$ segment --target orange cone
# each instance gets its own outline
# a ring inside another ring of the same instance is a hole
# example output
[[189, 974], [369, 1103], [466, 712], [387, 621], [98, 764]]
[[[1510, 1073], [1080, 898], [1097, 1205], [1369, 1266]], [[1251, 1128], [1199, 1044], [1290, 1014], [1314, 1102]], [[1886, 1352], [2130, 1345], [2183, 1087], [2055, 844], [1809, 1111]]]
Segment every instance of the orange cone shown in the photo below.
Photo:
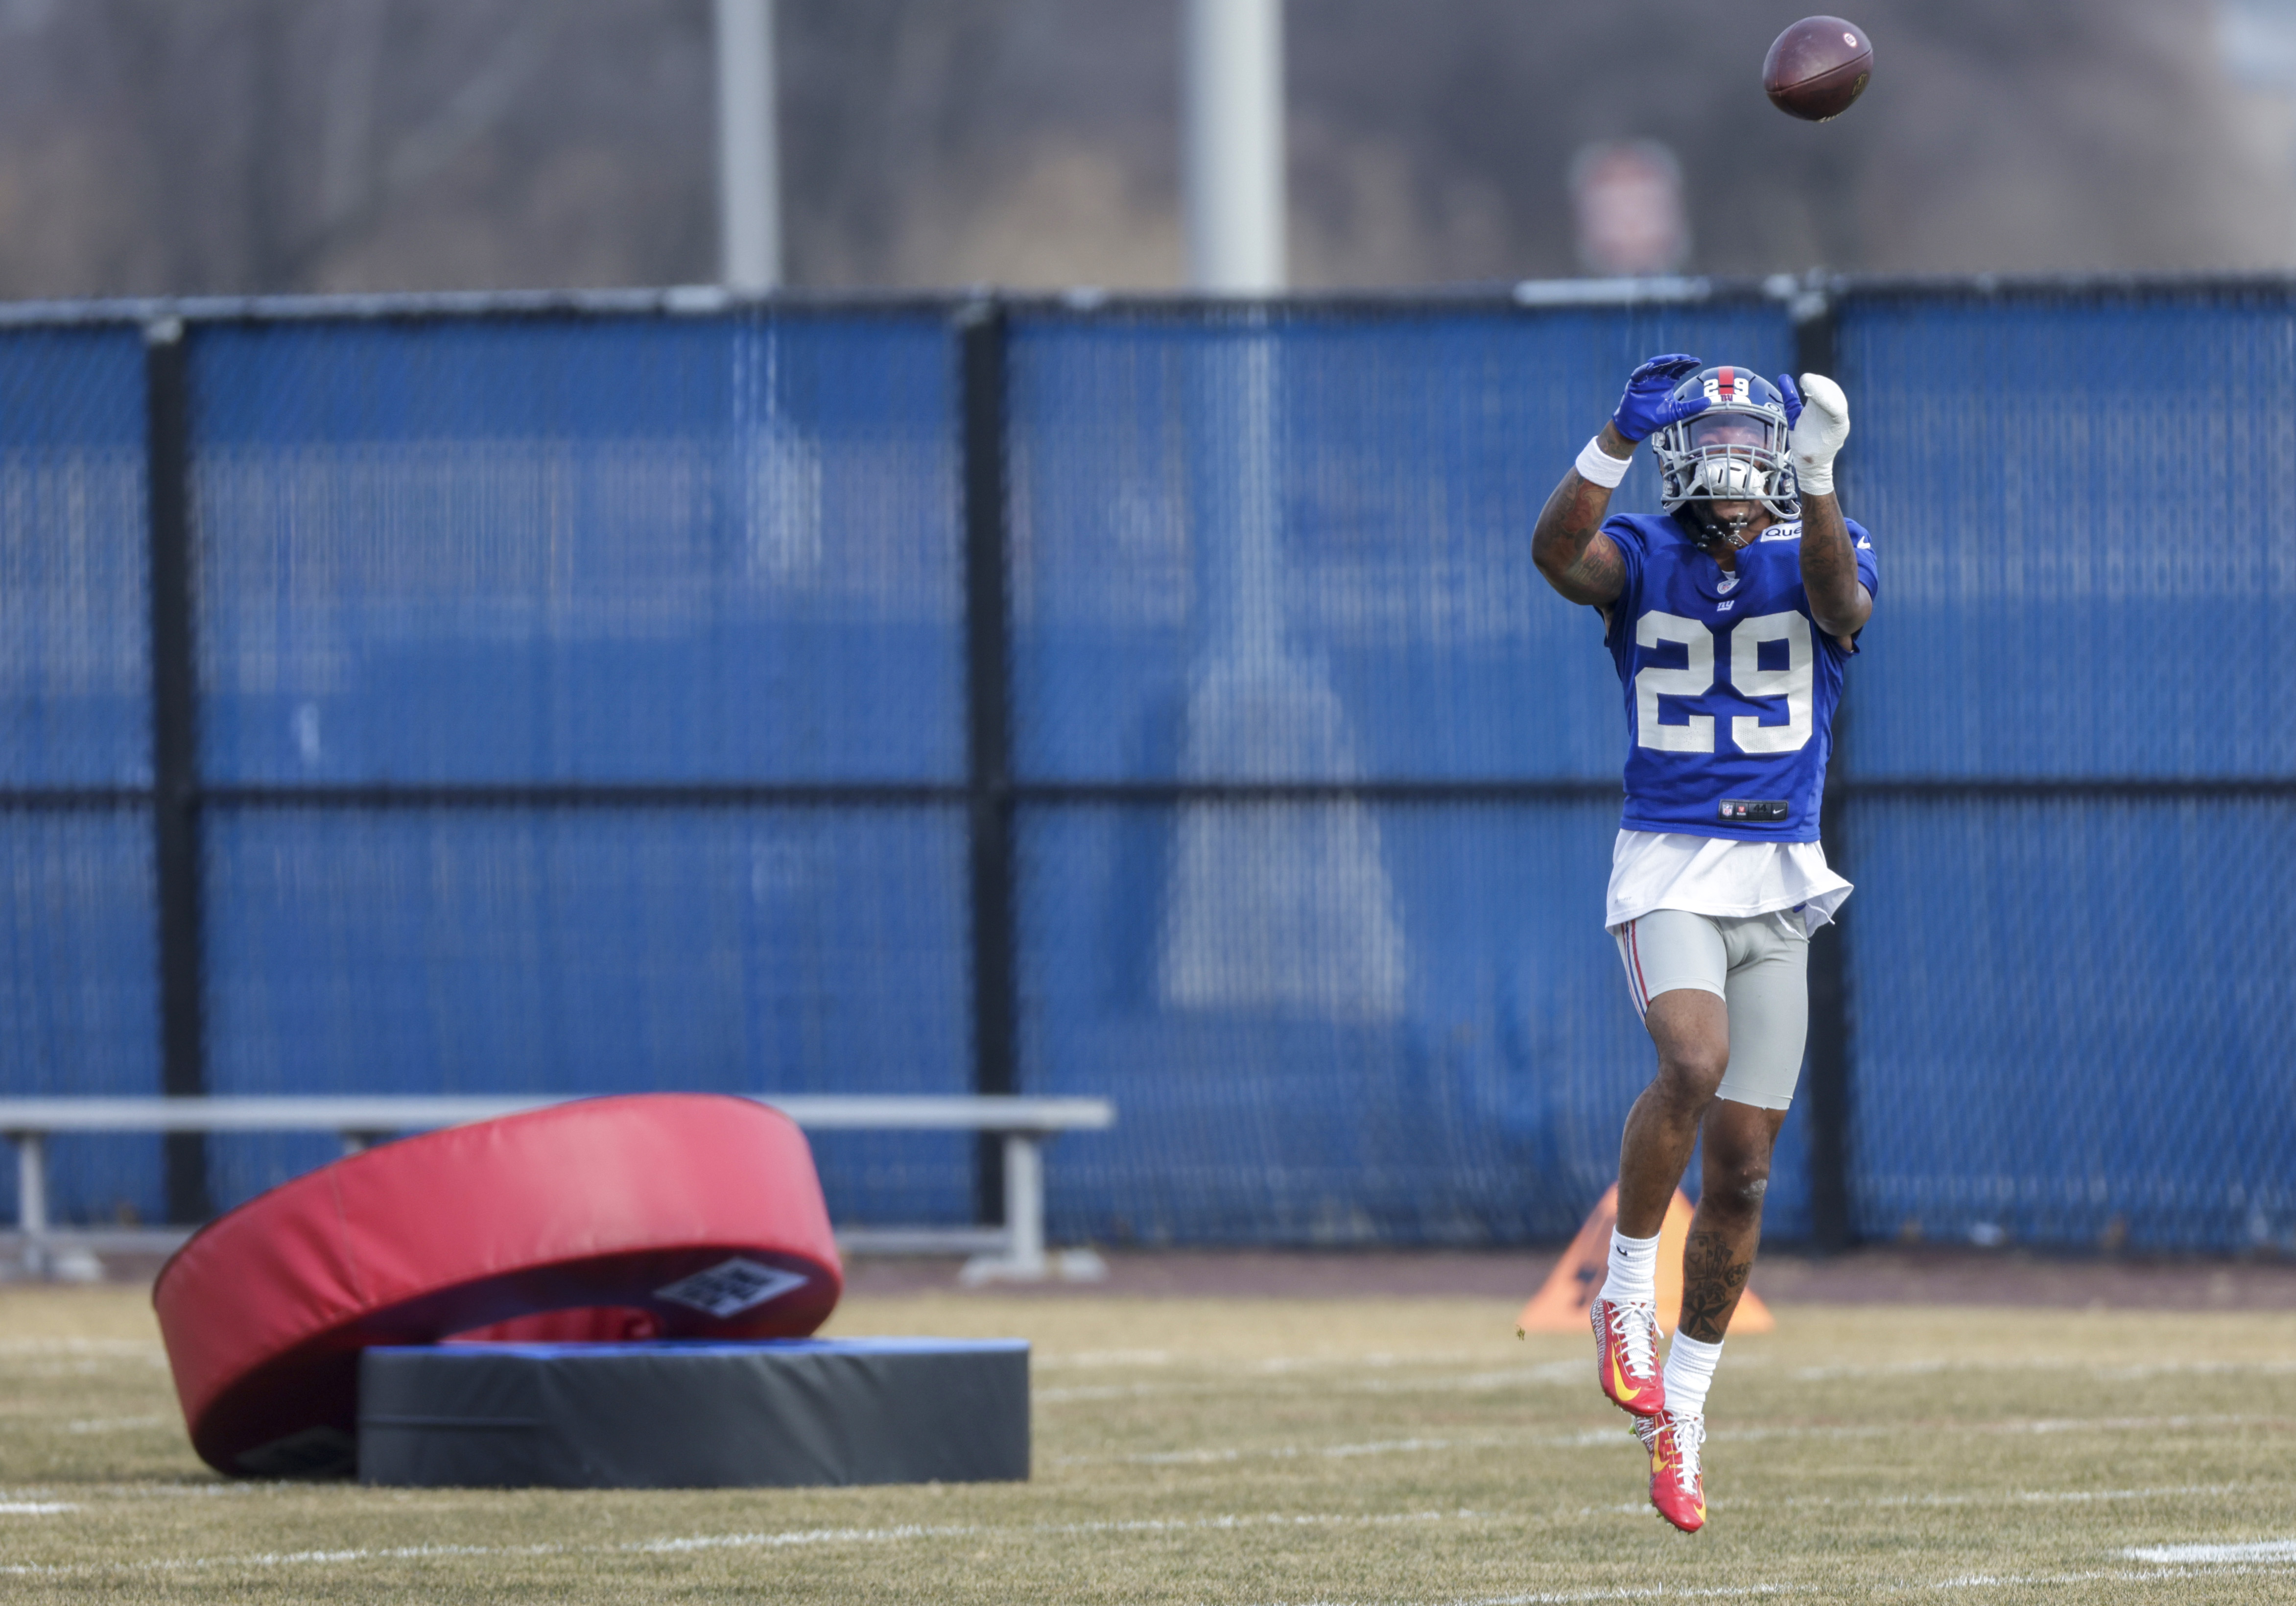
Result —
[[[1588, 1311], [1606, 1276], [1608, 1248], [1616, 1217], [1616, 1184], [1606, 1191], [1539, 1291], [1528, 1302], [1518, 1317], [1518, 1334], [1587, 1330]], [[1655, 1279], [1658, 1317], [1661, 1329], [1671, 1333], [1678, 1315], [1682, 1293], [1683, 1254], [1693, 1208], [1678, 1190], [1670, 1200], [1661, 1228]], [[1749, 1287], [1742, 1295], [1729, 1327], [1733, 1333], [1767, 1332], [1775, 1329], [1775, 1317]]]

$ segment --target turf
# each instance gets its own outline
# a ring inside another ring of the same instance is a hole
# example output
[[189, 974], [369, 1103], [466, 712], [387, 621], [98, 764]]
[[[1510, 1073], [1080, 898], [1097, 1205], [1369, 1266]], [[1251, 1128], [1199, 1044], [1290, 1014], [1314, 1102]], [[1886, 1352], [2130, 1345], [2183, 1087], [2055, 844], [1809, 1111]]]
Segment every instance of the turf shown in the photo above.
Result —
[[[0, 1595], [12, 1602], [120, 1600], [1404, 1602], [1794, 1597], [1829, 1601], [2256, 1602], [2296, 1600], [2296, 1316], [1786, 1306], [1775, 1335], [1733, 1340], [1711, 1400], [1708, 1530], [1675, 1535], [1645, 1509], [1644, 1457], [1591, 1383], [1590, 1346], [1571, 1336], [1515, 1340], [1505, 1305], [1447, 1298], [1370, 1302], [930, 1297], [849, 1300], [835, 1330], [1027, 1336], [1035, 1346], [1037, 1476], [1023, 1485], [753, 1492], [412, 1492], [217, 1479], [190, 1454], [146, 1305], [132, 1289], [0, 1289]], [[2161, 1561], [2132, 1551], [2268, 1544]]]

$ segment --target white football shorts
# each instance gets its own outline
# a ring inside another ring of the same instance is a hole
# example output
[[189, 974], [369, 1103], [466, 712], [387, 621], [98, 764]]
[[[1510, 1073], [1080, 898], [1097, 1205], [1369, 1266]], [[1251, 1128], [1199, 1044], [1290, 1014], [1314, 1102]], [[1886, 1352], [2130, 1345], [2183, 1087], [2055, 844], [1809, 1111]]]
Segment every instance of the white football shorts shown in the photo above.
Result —
[[1802, 1063], [1808, 1028], [1807, 966], [1808, 942], [1801, 912], [1788, 909], [1745, 918], [1714, 917], [1671, 909], [1654, 910], [1617, 928], [1614, 934], [1637, 1011], [1645, 1014], [1650, 1000], [1674, 989], [1694, 988], [1725, 999], [1728, 1018], [1731, 1053], [1718, 1096], [1739, 1103], [1777, 1111], [1790, 1107]]

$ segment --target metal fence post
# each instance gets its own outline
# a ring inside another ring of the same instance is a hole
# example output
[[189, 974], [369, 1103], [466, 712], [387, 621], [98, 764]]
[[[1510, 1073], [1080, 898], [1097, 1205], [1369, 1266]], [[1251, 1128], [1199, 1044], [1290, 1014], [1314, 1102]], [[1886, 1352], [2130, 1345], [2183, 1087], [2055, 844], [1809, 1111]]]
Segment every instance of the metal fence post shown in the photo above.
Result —
[[[1839, 1251], [1855, 1241], [1850, 1195], [1850, 1113], [1854, 1062], [1853, 1017], [1850, 1006], [1849, 932], [1838, 919], [1813, 943], [1808, 962], [1809, 1034], [1808, 1054], [1808, 1192], [1812, 1241], [1821, 1250]], [[1822, 811], [1821, 833], [1830, 863], [1848, 878], [1852, 860], [1848, 794], [1853, 783], [1847, 754], [1853, 676], [1848, 676], [1833, 729], [1834, 744]], [[1825, 291], [1812, 285], [1793, 301], [1797, 372], [1834, 375], [1839, 356], [1834, 301]]]
[[[965, 305], [956, 318], [960, 342], [971, 871], [974, 1090], [986, 1095], [1018, 1091], [1018, 1015], [1010, 750], [1011, 694], [1007, 614], [1006, 422], [1005, 317], [993, 300]], [[1006, 1145], [996, 1135], [982, 1134], [976, 1144], [975, 1219], [983, 1225], [1005, 1224]]]
[[[203, 1015], [201, 873], [200, 852], [194, 607], [190, 528], [188, 382], [183, 323], [165, 317], [146, 325], [147, 440], [154, 861], [155, 864], [162, 1091], [170, 1096], [197, 1097], [206, 1092]], [[169, 1133], [163, 1139], [167, 1219], [182, 1223], [202, 1222], [212, 1213], [203, 1135], [188, 1132]]]
[[18, 1211], [22, 1266], [29, 1274], [45, 1275], [49, 1268], [47, 1196], [46, 1192], [45, 1133], [29, 1131], [12, 1134], [18, 1162]]
[[1043, 1214], [1044, 1194], [1042, 1148], [1046, 1134], [1033, 1132], [1004, 1133], [1002, 1141], [1006, 1192], [1004, 1215], [1008, 1236], [1004, 1255], [1009, 1271], [1024, 1278], [1043, 1277], [1046, 1268]]

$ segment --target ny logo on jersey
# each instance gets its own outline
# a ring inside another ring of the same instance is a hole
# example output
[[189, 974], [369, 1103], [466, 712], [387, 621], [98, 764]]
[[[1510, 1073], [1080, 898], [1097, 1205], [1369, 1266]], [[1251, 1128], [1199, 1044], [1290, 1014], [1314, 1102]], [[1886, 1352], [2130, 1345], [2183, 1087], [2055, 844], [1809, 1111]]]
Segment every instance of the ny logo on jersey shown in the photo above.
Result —
[[[1741, 699], [1784, 698], [1786, 717], [1784, 724], [1766, 724], [1760, 713], [1734, 716], [1728, 721], [1728, 738], [1741, 753], [1761, 754], [1796, 752], [1807, 745], [1814, 732], [1814, 648], [1808, 620], [1798, 612], [1791, 611], [1739, 620], [1729, 630], [1728, 684]], [[1677, 645], [1685, 650], [1683, 667], [1647, 664], [1635, 676], [1636, 745], [1657, 751], [1709, 754], [1716, 752], [1716, 715], [1690, 713], [1681, 724], [1661, 722], [1662, 697], [1704, 697], [1716, 685], [1715, 631], [1699, 621], [1654, 609], [1638, 620], [1635, 641], [1643, 650]], [[1783, 669], [1761, 667], [1762, 647], [1783, 642], [1786, 662]]]

